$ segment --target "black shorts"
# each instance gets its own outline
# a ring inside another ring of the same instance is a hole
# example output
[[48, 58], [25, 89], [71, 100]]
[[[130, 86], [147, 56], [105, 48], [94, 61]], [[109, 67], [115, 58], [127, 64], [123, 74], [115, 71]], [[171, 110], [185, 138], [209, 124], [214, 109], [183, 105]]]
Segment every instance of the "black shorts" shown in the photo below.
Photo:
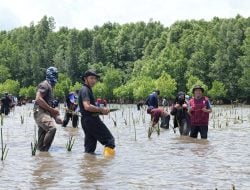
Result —
[[202, 139], [207, 139], [208, 127], [209, 126], [191, 126], [190, 137], [195, 138], [199, 137], [198, 136], [198, 134], [199, 132]]

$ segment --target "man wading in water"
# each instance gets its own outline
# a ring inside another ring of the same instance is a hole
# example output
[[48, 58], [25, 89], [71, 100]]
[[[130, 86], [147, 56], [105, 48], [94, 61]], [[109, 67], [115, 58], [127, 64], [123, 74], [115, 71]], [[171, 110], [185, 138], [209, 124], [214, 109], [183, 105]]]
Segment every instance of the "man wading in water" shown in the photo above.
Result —
[[209, 117], [209, 113], [213, 112], [212, 111], [210, 103], [208, 99], [208, 98], [203, 96], [204, 90], [201, 86], [197, 85], [193, 88], [193, 92], [194, 96], [190, 101], [190, 107], [189, 112], [191, 116], [191, 128], [190, 137], [195, 138], [197, 138], [199, 131], [202, 139], [207, 139], [208, 127]]
[[38, 149], [41, 151], [48, 151], [53, 141], [56, 131], [56, 129], [54, 121], [55, 120], [57, 124], [62, 124], [62, 121], [59, 116], [59, 112], [58, 109], [53, 108], [53, 98], [52, 89], [55, 85], [57, 82], [57, 77], [58, 73], [56, 68], [54, 67], [49, 67], [46, 72], [46, 80], [42, 82], [38, 85], [37, 90], [36, 98], [34, 108], [34, 117], [35, 121], [38, 126]]
[[100, 76], [96, 74], [96, 72], [92, 70], [87, 70], [82, 78], [84, 82], [83, 86], [79, 93], [79, 104], [81, 115], [82, 115], [81, 120], [82, 127], [84, 131], [85, 135], [85, 152], [88, 153], [94, 154], [95, 150], [96, 150], [97, 142], [98, 141], [103, 145], [105, 146], [104, 151], [104, 155], [107, 156], [114, 156], [115, 152], [114, 147], [115, 149], [115, 142], [114, 138], [109, 130], [99, 117], [99, 113], [106, 115], [111, 111], [107, 108], [101, 107], [97, 107], [95, 103], [96, 101], [93, 94], [92, 89]]

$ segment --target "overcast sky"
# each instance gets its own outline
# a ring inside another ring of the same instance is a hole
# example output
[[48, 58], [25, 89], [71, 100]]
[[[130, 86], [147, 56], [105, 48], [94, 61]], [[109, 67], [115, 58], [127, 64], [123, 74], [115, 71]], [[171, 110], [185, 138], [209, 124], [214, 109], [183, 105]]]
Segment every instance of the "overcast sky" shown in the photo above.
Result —
[[147, 22], [151, 18], [156, 21], [161, 21], [165, 26], [169, 26], [178, 20], [195, 19], [202, 19], [209, 20], [216, 16], [223, 18], [227, 18], [234, 17], [239, 14], [245, 17], [250, 17], [250, 0], [0, 0], [0, 30], [9, 30], [20, 26], [29, 25], [31, 21], [37, 22], [45, 15], [54, 17], [56, 22], [56, 27], [65, 26], [78, 29], [91, 28], [96, 25], [101, 25], [106, 22], [117, 22], [121, 24], [131, 22], [143, 21]]

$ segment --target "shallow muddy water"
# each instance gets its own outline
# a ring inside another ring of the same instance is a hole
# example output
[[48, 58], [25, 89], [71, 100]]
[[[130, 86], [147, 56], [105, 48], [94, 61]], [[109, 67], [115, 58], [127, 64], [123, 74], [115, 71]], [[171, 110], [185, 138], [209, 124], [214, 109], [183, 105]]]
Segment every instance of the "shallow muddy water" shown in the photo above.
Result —
[[[34, 133], [35, 125], [32, 113], [32, 105], [27, 105], [22, 107], [18, 107], [8, 116], [4, 118], [3, 136], [9, 150], [6, 160], [0, 163], [0, 189], [123, 189], [172, 189], [176, 190], [183, 189], [230, 189], [233, 183], [237, 189], [250, 189], [250, 116], [250, 107], [238, 107], [233, 109], [229, 106], [214, 107], [210, 122], [208, 140], [196, 140], [185, 137], [180, 137], [178, 131], [174, 133], [172, 129], [167, 130], [161, 129], [160, 135], [154, 132], [149, 140], [147, 132], [150, 123], [150, 116], [141, 111], [137, 111], [135, 105], [117, 106], [120, 110], [112, 113], [108, 116], [101, 117], [109, 127], [116, 139], [116, 156], [112, 158], [104, 158], [102, 154], [103, 148], [99, 143], [97, 149], [97, 156], [84, 154], [84, 135], [80, 123], [78, 128], [72, 128], [70, 122], [67, 128], [58, 127], [57, 133], [50, 152], [46, 153], [37, 151], [36, 156], [31, 156], [30, 143], [34, 141]], [[65, 147], [68, 138], [73, 135], [76, 140], [71, 152], [67, 152]], [[24, 122], [22, 125], [20, 115], [24, 116]], [[113, 125], [115, 120], [117, 125]]]

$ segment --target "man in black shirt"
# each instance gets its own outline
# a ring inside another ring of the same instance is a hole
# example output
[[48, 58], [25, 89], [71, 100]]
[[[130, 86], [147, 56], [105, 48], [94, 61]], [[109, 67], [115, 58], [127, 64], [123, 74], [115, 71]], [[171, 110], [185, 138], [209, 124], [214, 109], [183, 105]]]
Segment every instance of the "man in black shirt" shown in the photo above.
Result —
[[105, 146], [104, 153], [105, 156], [113, 156], [115, 153], [114, 149], [115, 147], [115, 142], [114, 138], [109, 130], [99, 117], [99, 114], [107, 115], [110, 111], [108, 108], [102, 107], [97, 107], [95, 103], [96, 101], [93, 94], [92, 89], [92, 87], [96, 84], [97, 80], [100, 76], [96, 74], [96, 72], [92, 70], [87, 70], [82, 78], [84, 80], [84, 84], [82, 89], [80, 90], [79, 95], [79, 106], [82, 117], [81, 120], [82, 127], [84, 131], [85, 135], [85, 152], [88, 153], [94, 153], [96, 148], [97, 142], [98, 141], [103, 145]]

